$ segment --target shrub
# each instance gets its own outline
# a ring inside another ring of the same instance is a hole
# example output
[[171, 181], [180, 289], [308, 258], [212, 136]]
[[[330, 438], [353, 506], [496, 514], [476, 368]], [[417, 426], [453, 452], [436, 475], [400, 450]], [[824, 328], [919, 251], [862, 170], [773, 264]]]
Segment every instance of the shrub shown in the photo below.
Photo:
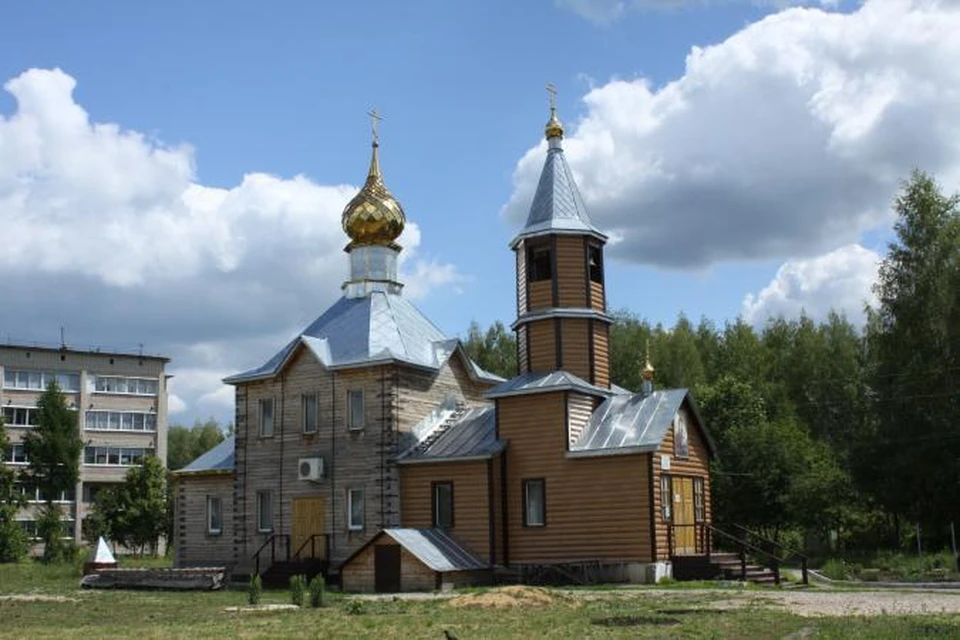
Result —
[[365, 613], [365, 608], [363, 602], [357, 599], [352, 599], [346, 602], [346, 612], [351, 615], [361, 615]]
[[846, 564], [843, 560], [831, 559], [824, 563], [820, 570], [821, 573], [827, 577], [834, 580], [843, 580], [847, 579], [847, 573], [848, 569]]
[[322, 574], [318, 574], [309, 584], [310, 600], [310, 605], [315, 608], [326, 606], [326, 587], [325, 580]]
[[0, 563], [8, 563], [17, 562], [27, 555], [29, 543], [26, 533], [20, 523], [13, 518], [16, 508], [7, 510], [5, 506], [0, 508]]
[[259, 573], [255, 573], [251, 579], [248, 590], [248, 600], [250, 605], [258, 605], [261, 599], [263, 590], [261, 577], [260, 577]]
[[291, 599], [293, 604], [299, 607], [303, 606], [307, 583], [305, 576], [301, 574], [292, 576], [290, 579]]

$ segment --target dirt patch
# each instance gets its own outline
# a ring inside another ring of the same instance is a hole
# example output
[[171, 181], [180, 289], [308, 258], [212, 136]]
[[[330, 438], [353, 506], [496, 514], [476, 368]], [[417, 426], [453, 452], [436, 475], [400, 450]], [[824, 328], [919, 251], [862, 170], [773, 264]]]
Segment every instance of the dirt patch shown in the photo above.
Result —
[[714, 602], [714, 606], [721, 609], [736, 609], [753, 606], [768, 606], [781, 607], [795, 614], [807, 617], [863, 615], [867, 616], [882, 615], [909, 615], [943, 613], [951, 614], [960, 613], [960, 595], [956, 592], [919, 592], [870, 591], [856, 592], [811, 590], [800, 592], [766, 592], [761, 595], [745, 593], [739, 597]]
[[223, 610], [228, 613], [268, 613], [299, 610], [301, 608], [296, 605], [290, 604], [260, 604], [262, 605], [236, 606], [227, 607]]
[[520, 586], [508, 586], [491, 589], [482, 593], [469, 594], [453, 598], [449, 601], [449, 605], [455, 607], [473, 607], [497, 609], [504, 608], [529, 607], [542, 607], [556, 604], [559, 600], [556, 596], [546, 589], [536, 587]]
[[19, 602], [43, 602], [47, 603], [54, 602], [60, 603], [73, 602], [78, 602], [77, 598], [58, 595], [32, 594], [14, 594], [0, 596], [0, 602], [6, 601]]

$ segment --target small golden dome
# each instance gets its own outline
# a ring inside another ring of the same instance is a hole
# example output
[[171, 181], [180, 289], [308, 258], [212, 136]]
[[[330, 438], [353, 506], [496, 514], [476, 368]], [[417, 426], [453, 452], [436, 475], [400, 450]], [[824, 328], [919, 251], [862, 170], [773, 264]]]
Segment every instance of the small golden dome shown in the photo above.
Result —
[[378, 161], [378, 142], [374, 140], [370, 167], [365, 184], [345, 208], [342, 215], [342, 228], [351, 239], [351, 246], [368, 245], [393, 245], [395, 240], [401, 235], [405, 224], [405, 214], [401, 206], [384, 185]]
[[563, 125], [557, 117], [555, 107], [551, 107], [551, 115], [545, 127], [545, 136], [547, 140], [554, 138], [562, 138], [564, 132]]
[[655, 370], [651, 363], [650, 358], [650, 354], [649, 339], [646, 345], [646, 351], [645, 366], [641, 374], [643, 379], [647, 381], [651, 381], [654, 376]]

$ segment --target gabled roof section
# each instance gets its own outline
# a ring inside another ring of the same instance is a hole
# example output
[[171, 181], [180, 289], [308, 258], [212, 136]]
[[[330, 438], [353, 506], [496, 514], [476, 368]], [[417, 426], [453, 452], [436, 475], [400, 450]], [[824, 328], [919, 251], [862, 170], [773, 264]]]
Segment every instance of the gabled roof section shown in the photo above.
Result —
[[181, 469], [171, 472], [176, 475], [201, 474], [228, 473], [235, 471], [235, 461], [234, 457], [235, 445], [234, 437], [230, 436], [216, 446], [200, 456]]
[[453, 538], [440, 529], [390, 528], [382, 531], [361, 547], [344, 562], [343, 566], [347, 565], [382, 535], [389, 536], [429, 568], [439, 572], [489, 569], [489, 566]]
[[546, 158], [525, 226], [511, 244], [514, 248], [520, 239], [552, 232], [567, 233], [584, 233], [593, 235], [604, 241], [607, 237], [592, 223], [571, 171], [566, 161], [559, 139], [550, 140]]
[[449, 339], [412, 303], [400, 295], [381, 291], [375, 291], [363, 297], [342, 297], [299, 335], [260, 367], [224, 379], [226, 383], [233, 384], [268, 378], [277, 374], [293, 356], [301, 344], [308, 348], [321, 364], [330, 369], [354, 368], [389, 362], [396, 362], [438, 371], [447, 361], [451, 355], [459, 350], [468, 366], [468, 373], [476, 379], [492, 383], [503, 380], [477, 366], [466, 355], [457, 339]]
[[398, 464], [426, 463], [488, 458], [502, 450], [506, 444], [496, 439], [496, 412], [493, 406], [470, 408], [452, 424], [441, 426], [442, 432], [427, 438], [397, 458]]
[[500, 384], [487, 391], [484, 396], [491, 399], [510, 396], [533, 394], [557, 391], [577, 391], [601, 397], [607, 397], [611, 395], [610, 389], [603, 388], [592, 384], [570, 373], [561, 370], [550, 372], [527, 372]]
[[687, 402], [706, 441], [706, 445], [711, 455], [715, 457], [715, 446], [687, 389], [656, 390], [648, 396], [641, 394], [616, 394], [604, 401], [594, 412], [577, 441], [570, 448], [571, 454], [593, 454], [616, 453], [622, 451], [656, 451], [667, 434], [674, 417], [682, 405]]

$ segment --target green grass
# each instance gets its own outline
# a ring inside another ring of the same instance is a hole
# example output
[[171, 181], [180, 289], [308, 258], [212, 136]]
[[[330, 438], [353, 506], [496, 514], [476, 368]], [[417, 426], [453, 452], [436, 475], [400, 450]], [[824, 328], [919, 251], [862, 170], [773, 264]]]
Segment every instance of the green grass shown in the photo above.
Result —
[[921, 556], [899, 553], [880, 552], [873, 554], [852, 556], [844, 558], [832, 558], [825, 561], [820, 568], [821, 573], [834, 580], [859, 580], [867, 582], [885, 581], [908, 582], [939, 581], [960, 581], [960, 574], [956, 570], [956, 563], [951, 553], [947, 552], [925, 554]]
[[[90, 591], [78, 589], [79, 576], [75, 566], [0, 565], [0, 593], [63, 596], [66, 602], [0, 600], [0, 637], [61, 638], [187, 638], [191, 637], [286, 638], [309, 637], [358, 638], [442, 638], [446, 628], [462, 640], [474, 638], [619, 638], [779, 638], [808, 628], [815, 638], [952, 638], [960, 636], [960, 616], [802, 618], [759, 603], [734, 611], [707, 611], [712, 601], [741, 596], [728, 590], [709, 592], [674, 591], [664, 596], [646, 589], [598, 590], [585, 597], [586, 590], [552, 592], [557, 602], [548, 606], [498, 610], [452, 607], [447, 600], [363, 600], [331, 593], [330, 607], [271, 613], [237, 614], [224, 612], [225, 607], [246, 605], [245, 589], [216, 592], [169, 593], [124, 591]], [[289, 604], [289, 591], [265, 590], [262, 602], [272, 604]]]

